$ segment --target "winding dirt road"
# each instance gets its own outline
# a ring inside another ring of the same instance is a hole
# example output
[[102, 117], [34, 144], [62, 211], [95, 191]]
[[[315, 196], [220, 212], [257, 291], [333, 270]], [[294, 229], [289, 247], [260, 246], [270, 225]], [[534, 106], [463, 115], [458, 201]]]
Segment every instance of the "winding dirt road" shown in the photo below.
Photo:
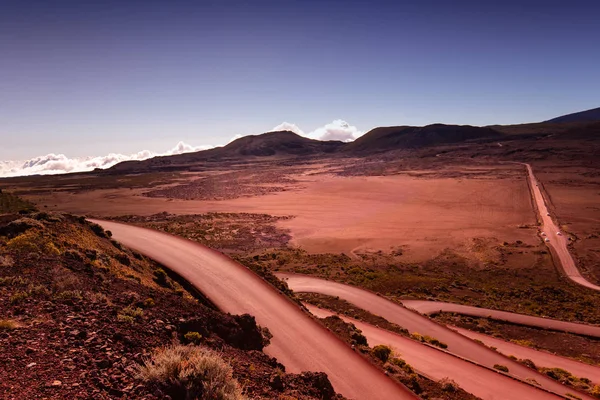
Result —
[[[344, 321], [354, 324], [360, 330], [367, 339], [370, 346], [386, 345], [392, 348], [396, 354], [420, 373], [434, 380], [446, 378], [452, 379], [464, 390], [476, 396], [486, 400], [543, 399], [558, 399], [555, 395], [540, 390], [530, 385], [516, 381], [510, 377], [461, 359], [450, 354], [407, 338], [374, 326], [339, 314]], [[336, 314], [305, 303], [311, 313], [321, 319]]]
[[[372, 313], [380, 316], [412, 332], [416, 332], [433, 337], [448, 345], [448, 351], [467, 360], [492, 368], [497, 364], [507, 366], [511, 375], [523, 381], [534, 380], [546, 390], [566, 396], [567, 393], [572, 393], [573, 389], [568, 388], [555, 381], [468, 338], [415, 312], [368, 291], [354, 287], [313, 277], [288, 273], [277, 273], [278, 278], [285, 280], [290, 288], [297, 292], [306, 292], [319, 293], [332, 296], [336, 296]], [[577, 395], [582, 398], [589, 399], [593, 398], [578, 392]], [[507, 385], [504, 390], [510, 390]]]
[[114, 238], [123, 244], [161, 263], [181, 276], [197, 288], [221, 310], [234, 314], [247, 313], [254, 316], [261, 326], [268, 327], [273, 335], [270, 345], [264, 349], [266, 353], [276, 358], [285, 366], [288, 372], [298, 373], [304, 371], [322, 371], [326, 373], [337, 392], [348, 398], [364, 400], [381, 399], [416, 399], [415, 395], [406, 388], [394, 381], [311, 318], [295, 304], [251, 271], [222, 254], [193, 242], [157, 231], [107, 221], [91, 220], [112, 232]]
[[401, 300], [401, 303], [406, 307], [414, 310], [422, 314], [434, 314], [440, 312], [448, 312], [477, 317], [490, 318], [501, 321], [540, 328], [600, 338], [600, 326], [596, 326], [563, 321], [520, 314], [483, 308], [451, 303], [421, 300]]
[[456, 327], [450, 328], [469, 338], [479, 340], [488, 346], [493, 346], [501, 353], [505, 355], [512, 355], [520, 359], [530, 359], [538, 366], [550, 368], [561, 368], [580, 378], [584, 377], [589, 379], [596, 384], [600, 384], [600, 367], [587, 364], [546, 352], [522, 346], [500, 339], [483, 334]]
[[568, 248], [569, 239], [563, 235], [559, 235], [560, 227], [556, 225], [554, 221], [551, 217], [546, 206], [539, 184], [533, 173], [532, 167], [528, 164], [524, 164], [527, 168], [531, 191], [537, 207], [542, 224], [541, 229], [549, 240], [546, 244], [551, 248], [558, 261], [568, 278], [581, 285], [591, 289], [600, 291], [600, 286], [594, 284], [586, 280], [581, 274], [577, 268]]

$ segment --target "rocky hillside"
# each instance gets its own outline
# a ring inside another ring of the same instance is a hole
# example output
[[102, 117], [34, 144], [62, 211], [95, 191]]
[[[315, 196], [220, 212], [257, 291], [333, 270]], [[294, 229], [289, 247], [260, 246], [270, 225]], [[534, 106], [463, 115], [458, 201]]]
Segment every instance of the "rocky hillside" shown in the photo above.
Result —
[[[157, 265], [140, 255], [124, 248], [99, 227], [72, 215], [44, 213], [23, 209], [18, 213], [0, 213], [0, 361], [0, 391], [5, 399], [45, 398], [60, 399], [92, 398], [97, 399], [164, 399], [168, 395], [175, 399], [183, 399], [190, 390], [195, 390], [193, 398], [203, 399], [212, 398], [203, 382], [209, 371], [218, 370], [221, 383], [231, 394], [227, 399], [259, 398], [278, 399], [328, 399], [337, 398], [325, 374], [306, 373], [301, 375], [284, 374], [284, 367], [261, 351], [269, 339], [269, 333], [257, 326], [252, 315], [235, 316], [222, 313], [187, 290]], [[159, 368], [166, 361], [174, 365], [175, 378]], [[197, 379], [190, 380], [185, 376], [191, 371]], [[186, 347], [173, 347], [174, 342]]]

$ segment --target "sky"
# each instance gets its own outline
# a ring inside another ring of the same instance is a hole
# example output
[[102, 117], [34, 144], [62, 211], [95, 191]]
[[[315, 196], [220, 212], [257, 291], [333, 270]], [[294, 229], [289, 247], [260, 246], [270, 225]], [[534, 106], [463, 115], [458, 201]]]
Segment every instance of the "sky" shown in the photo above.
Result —
[[376, 126], [421, 125], [438, 122], [479, 125], [533, 122], [600, 106], [599, 1], [443, 1], [293, 1], [234, 0], [198, 1], [10, 1], [0, 1], [0, 160], [15, 162], [27, 161], [48, 154], [79, 160], [108, 155], [163, 154], [226, 144], [233, 138], [291, 125], [309, 137], [351, 140]]

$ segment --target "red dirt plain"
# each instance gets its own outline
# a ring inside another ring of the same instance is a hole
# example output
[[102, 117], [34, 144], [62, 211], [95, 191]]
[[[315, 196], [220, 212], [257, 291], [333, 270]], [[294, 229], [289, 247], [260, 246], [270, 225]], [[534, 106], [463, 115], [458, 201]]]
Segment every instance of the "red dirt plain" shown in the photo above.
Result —
[[[405, 261], [420, 261], [429, 259], [448, 248], [480, 264], [498, 259], [501, 255], [491, 248], [505, 242], [521, 241], [526, 245], [536, 246], [541, 244], [534, 228], [536, 222], [523, 169], [518, 166], [454, 166], [441, 169], [400, 171], [388, 176], [341, 176], [326, 172], [340, 166], [321, 162], [290, 168], [282, 166], [247, 168], [246, 176], [238, 178], [245, 188], [238, 197], [221, 200], [185, 200], [178, 198], [148, 197], [146, 192], [165, 193], [174, 197], [190, 198], [189, 183], [209, 173], [190, 174], [174, 177], [186, 194], [178, 194], [177, 190], [159, 191], [166, 187], [173, 189], [174, 185], [161, 180], [160, 185], [149, 188], [122, 188], [77, 190], [71, 182], [69, 187], [42, 188], [39, 192], [29, 181], [26, 194], [16, 186], [9, 184], [28, 199], [51, 210], [105, 217], [129, 214], [148, 215], [165, 211], [174, 214], [196, 214], [209, 212], [256, 213], [295, 217], [278, 222], [279, 228], [290, 229], [293, 244], [313, 253], [341, 253], [352, 254], [381, 250], [388, 253], [393, 248], [402, 247]], [[220, 187], [215, 172], [210, 171], [210, 187]], [[265, 191], [264, 187], [276, 184], [278, 192]], [[263, 188], [254, 193], [251, 189], [253, 185]], [[223, 173], [229, 186], [230, 173]], [[202, 189], [200, 198], [206, 198], [206, 191]], [[202, 179], [194, 183], [202, 187]], [[534, 263], [533, 258], [524, 262]]]

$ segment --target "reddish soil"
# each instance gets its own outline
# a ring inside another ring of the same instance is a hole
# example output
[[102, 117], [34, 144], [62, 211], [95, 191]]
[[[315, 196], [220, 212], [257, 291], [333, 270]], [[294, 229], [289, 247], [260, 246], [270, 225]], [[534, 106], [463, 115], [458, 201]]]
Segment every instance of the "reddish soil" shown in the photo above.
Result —
[[[275, 165], [268, 168], [262, 164], [244, 171], [203, 173], [204, 178], [189, 177], [190, 183], [182, 183], [177, 175], [179, 185], [150, 189], [107, 189], [102, 184], [94, 190], [52, 190], [47, 187], [36, 195], [26, 195], [29, 199], [52, 210], [60, 210], [101, 217], [128, 215], [149, 215], [164, 212], [175, 214], [196, 214], [210, 212], [253, 213], [295, 217], [277, 222], [279, 227], [291, 231], [292, 244], [314, 253], [328, 252], [352, 254], [380, 250], [386, 251], [402, 246], [404, 261], [423, 261], [449, 248], [481, 265], [498, 259], [502, 256], [489, 248], [502, 243], [520, 241], [528, 245], [540, 243], [533, 227], [535, 221], [524, 173], [519, 166], [469, 165], [404, 170], [396, 170], [394, 176], [360, 176], [344, 177], [314, 172], [328, 170], [322, 159], [316, 164], [303, 165], [302, 169]], [[351, 162], [331, 161], [329, 165], [345, 166]], [[278, 192], [265, 195], [259, 187]], [[532, 258], [523, 258], [524, 265], [534, 263]], [[169, 198], [147, 197], [151, 193]], [[223, 199], [218, 201], [197, 199]]]

